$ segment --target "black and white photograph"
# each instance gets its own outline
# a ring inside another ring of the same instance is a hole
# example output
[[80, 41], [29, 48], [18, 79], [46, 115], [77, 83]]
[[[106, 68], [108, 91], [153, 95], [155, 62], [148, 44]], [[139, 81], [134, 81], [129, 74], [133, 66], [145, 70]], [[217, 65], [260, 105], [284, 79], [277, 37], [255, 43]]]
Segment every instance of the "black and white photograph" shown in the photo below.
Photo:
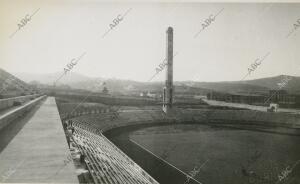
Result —
[[223, 0], [27, 0], [0, 0], [0, 183], [103, 184], [300, 184], [300, 1]]

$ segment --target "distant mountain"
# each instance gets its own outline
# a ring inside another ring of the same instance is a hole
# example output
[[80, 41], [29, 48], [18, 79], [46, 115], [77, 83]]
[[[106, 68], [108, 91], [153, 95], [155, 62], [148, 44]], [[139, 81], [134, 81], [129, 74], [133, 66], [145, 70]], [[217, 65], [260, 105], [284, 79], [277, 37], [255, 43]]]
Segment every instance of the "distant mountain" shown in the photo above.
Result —
[[228, 93], [249, 93], [264, 94], [268, 93], [269, 89], [269, 88], [263, 86], [259, 86], [251, 84], [246, 84], [235, 82], [196, 82], [189, 81], [185, 82], [180, 82], [178, 83], [185, 84], [191, 87], [208, 89], [212, 90], [217, 91]]
[[[196, 94], [200, 94], [204, 95], [213, 90], [222, 92], [231, 93], [256, 94], [267, 94], [272, 89], [279, 89], [279, 84], [281, 83], [282, 88], [288, 91], [289, 93], [300, 94], [300, 77], [282, 75], [278, 76], [252, 80], [242, 81], [207, 82], [183, 81], [174, 81], [175, 89], [175, 93]], [[164, 86], [164, 82], [140, 82], [129, 80], [112, 79], [98, 78], [93, 78], [83, 75], [76, 73], [71, 72], [64, 76], [59, 80], [58, 85], [66, 85], [76, 89], [82, 89], [97, 92], [101, 92], [104, 86], [108, 87], [109, 92], [116, 93], [128, 94], [144, 92], [161, 92]], [[16, 74], [19, 78], [27, 82], [35, 81], [44, 84], [52, 85], [62, 74], [58, 72], [51, 74]]]
[[[300, 77], [284, 75], [280, 75], [278, 76], [258, 79], [245, 81], [243, 82], [234, 82], [237, 83], [247, 84], [254, 85], [264, 87], [266, 87], [270, 89], [281, 89], [286, 90], [290, 93], [293, 93], [300, 94]], [[283, 87], [280, 87], [281, 86]]]
[[300, 77], [291, 76], [285, 75], [279, 75], [279, 76], [264, 78], [252, 80], [240, 81], [235, 81], [213, 82], [197, 82], [191, 81], [183, 82], [190, 86], [210, 89], [223, 92], [236, 93], [247, 93], [262, 94], [267, 93], [272, 89], [276, 90], [280, 89], [285, 90], [292, 94], [300, 94]]
[[29, 82], [36, 81], [43, 84], [53, 85], [54, 82], [58, 80], [57, 84], [67, 84], [81, 82], [89, 80], [91, 80], [91, 78], [84, 75], [72, 72], [68, 73], [65, 75], [64, 76], [62, 72], [55, 72], [57, 73], [41, 74], [19, 73], [14, 74], [19, 78], [26, 82]]

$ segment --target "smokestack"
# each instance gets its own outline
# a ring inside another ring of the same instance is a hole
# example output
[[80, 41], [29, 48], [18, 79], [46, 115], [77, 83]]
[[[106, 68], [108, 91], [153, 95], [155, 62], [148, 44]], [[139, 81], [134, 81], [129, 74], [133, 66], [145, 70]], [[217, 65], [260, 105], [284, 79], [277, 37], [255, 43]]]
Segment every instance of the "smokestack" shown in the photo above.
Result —
[[167, 64], [166, 75], [166, 79], [165, 86], [163, 92], [163, 111], [167, 114], [170, 109], [172, 108], [173, 100], [173, 28], [169, 26], [166, 32], [167, 39], [166, 44], [167, 48], [166, 49], [166, 56]]

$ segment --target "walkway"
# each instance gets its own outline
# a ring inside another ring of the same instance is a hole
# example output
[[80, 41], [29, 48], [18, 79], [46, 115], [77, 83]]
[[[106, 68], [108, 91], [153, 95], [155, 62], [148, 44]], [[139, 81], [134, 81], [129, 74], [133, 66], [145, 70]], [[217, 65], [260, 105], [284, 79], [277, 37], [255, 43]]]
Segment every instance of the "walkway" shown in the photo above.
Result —
[[17, 183], [31, 183], [35, 182], [42, 183], [79, 183], [75, 172], [75, 168], [71, 161], [68, 165], [64, 165], [64, 161], [68, 161], [68, 155], [70, 154], [60, 118], [55, 100], [53, 97], [48, 97], [32, 117], [21, 130], [0, 154], [0, 183], [10, 182]]

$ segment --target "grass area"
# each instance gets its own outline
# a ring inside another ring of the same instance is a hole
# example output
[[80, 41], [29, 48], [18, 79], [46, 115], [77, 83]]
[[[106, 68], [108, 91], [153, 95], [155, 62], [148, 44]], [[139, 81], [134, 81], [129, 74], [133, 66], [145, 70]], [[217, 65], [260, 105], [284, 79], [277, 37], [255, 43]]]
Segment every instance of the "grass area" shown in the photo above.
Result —
[[[278, 182], [281, 174], [287, 167], [292, 168], [300, 158], [300, 150], [299, 146], [300, 140], [300, 136], [293, 136], [237, 129], [218, 127], [213, 127], [202, 125], [174, 125], [170, 126], [165, 126], [146, 128], [130, 133], [130, 139], [134, 140], [158, 156], [187, 173], [191, 173], [191, 171], [201, 168], [194, 178], [203, 183], [214, 184], [220, 183], [225, 184], [262, 183], [262, 184]], [[280, 183], [286, 183], [295, 184], [300, 182], [300, 164], [294, 167], [291, 173], [286, 176]], [[206, 162], [202, 168], [201, 165]]]

